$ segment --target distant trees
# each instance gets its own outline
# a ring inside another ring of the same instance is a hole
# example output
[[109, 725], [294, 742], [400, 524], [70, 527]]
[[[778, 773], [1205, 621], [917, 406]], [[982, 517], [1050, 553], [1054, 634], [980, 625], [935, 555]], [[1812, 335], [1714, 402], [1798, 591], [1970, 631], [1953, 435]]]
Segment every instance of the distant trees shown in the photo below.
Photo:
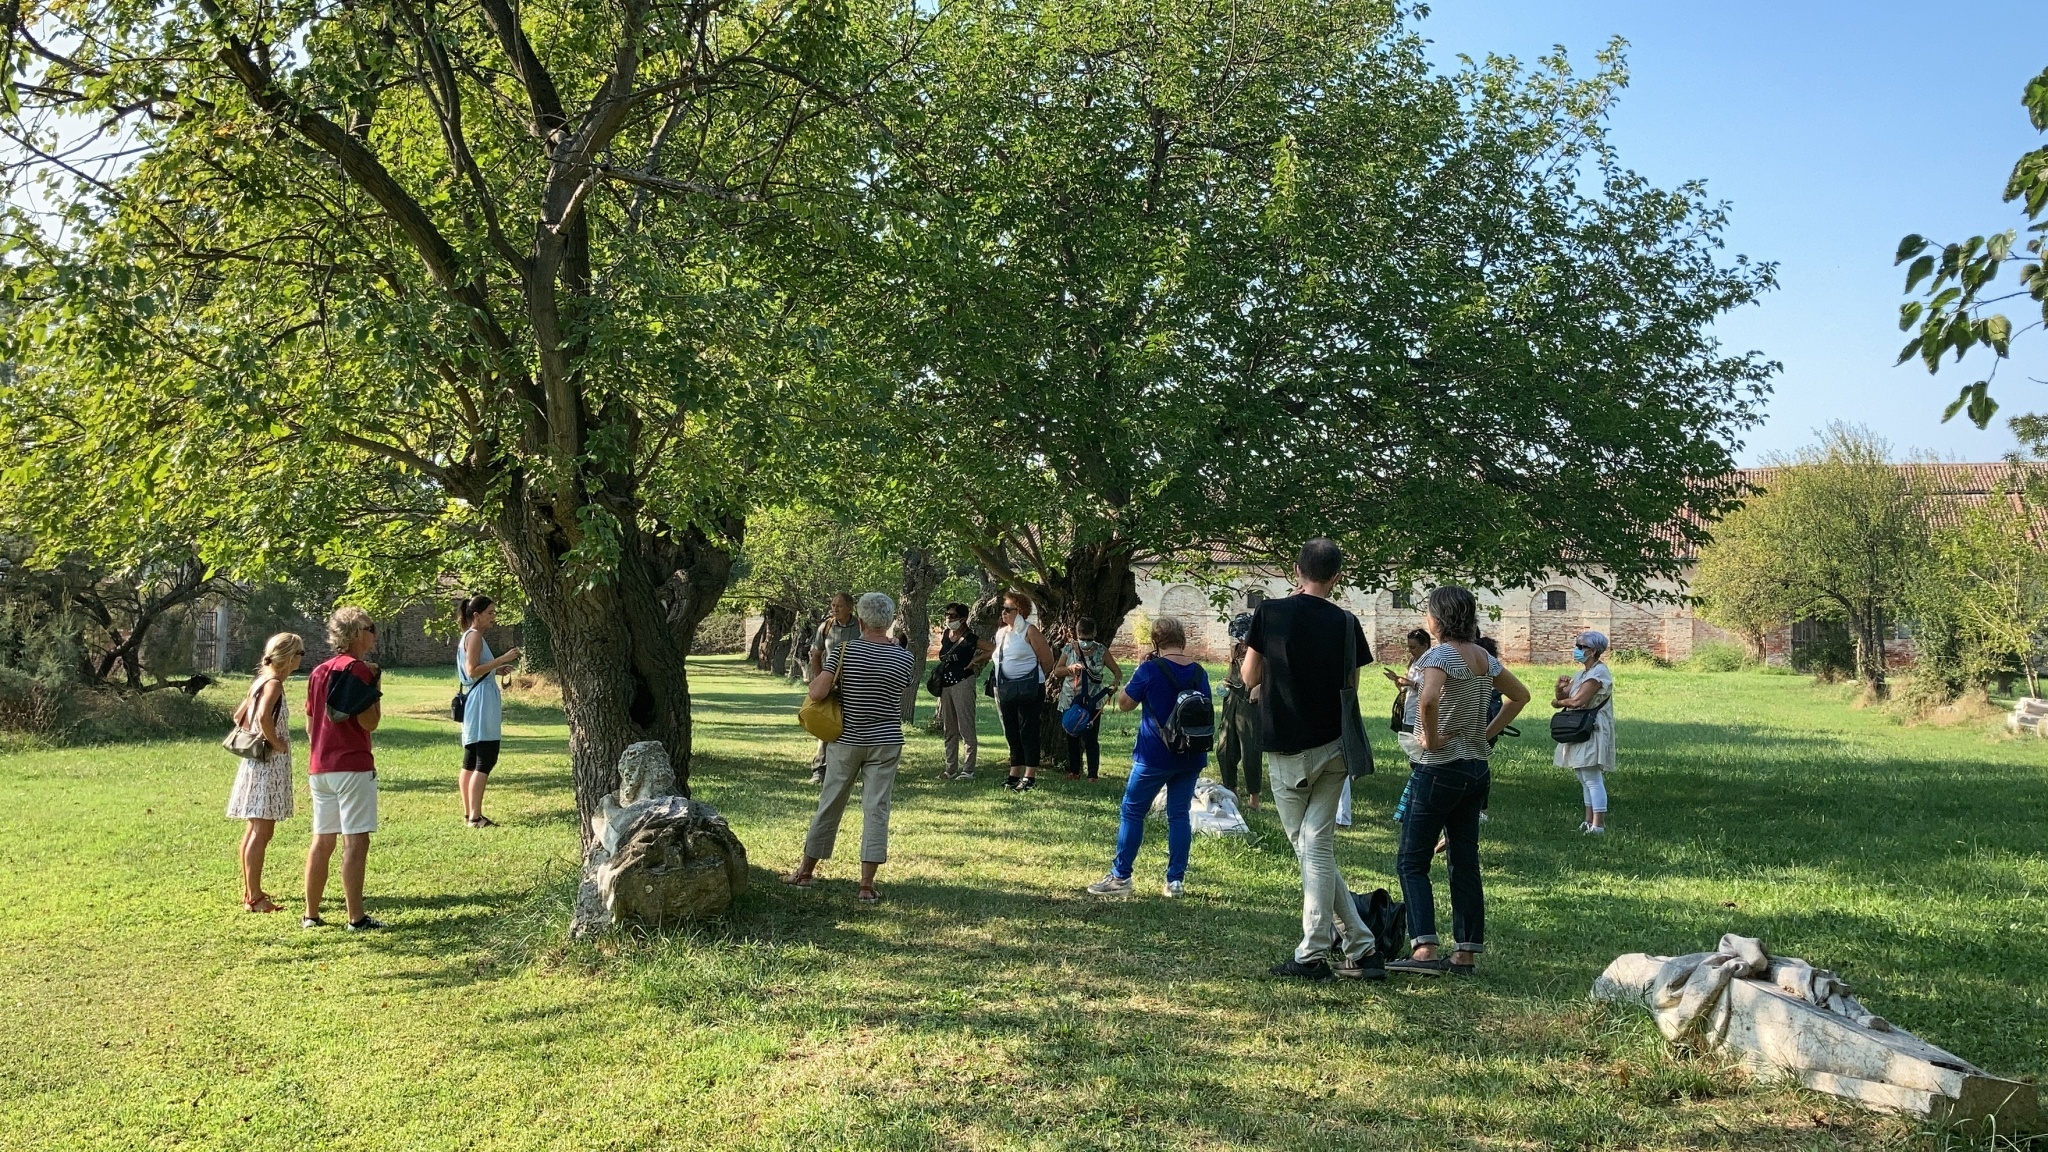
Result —
[[1818, 446], [1776, 465], [1765, 489], [1717, 525], [1715, 540], [1701, 551], [1692, 590], [1702, 617], [1743, 637], [1757, 656], [1767, 633], [1800, 619], [1841, 621], [1855, 646], [1854, 671], [1876, 699], [1890, 694], [1883, 657], [1886, 638], [1899, 623], [1912, 625], [1916, 651], [1914, 695], [1922, 703], [1946, 703], [1966, 688], [2006, 674], [2025, 674], [2031, 691], [2039, 689], [2037, 670], [2048, 655], [2048, 541], [2042, 537], [2040, 505], [2017, 470], [2005, 491], [1977, 504], [1940, 502], [1923, 472], [1891, 462], [1886, 445], [1865, 432], [1837, 425]]
[[1889, 695], [1884, 643], [1891, 627], [1903, 617], [1909, 589], [1920, 572], [1930, 544], [1923, 495], [1911, 474], [1894, 467], [1886, 444], [1863, 431], [1837, 424], [1829, 429], [1821, 444], [1777, 465], [1767, 489], [1719, 527], [1715, 542], [1702, 551], [1700, 569], [1708, 578], [1698, 591], [1708, 618], [1759, 640], [1765, 621], [1807, 617], [1844, 621], [1855, 645], [1855, 672], [1870, 696], [1881, 700]]
[[1956, 523], [1942, 526], [1933, 532], [1930, 561], [1915, 587], [1911, 608], [1927, 639], [1920, 656], [1926, 673], [1942, 680], [1948, 696], [1966, 685], [2016, 671], [2025, 676], [2030, 696], [2039, 694], [2039, 668], [2048, 651], [2048, 555], [2037, 532], [2035, 510], [2022, 490], [2010, 498], [1966, 510]]

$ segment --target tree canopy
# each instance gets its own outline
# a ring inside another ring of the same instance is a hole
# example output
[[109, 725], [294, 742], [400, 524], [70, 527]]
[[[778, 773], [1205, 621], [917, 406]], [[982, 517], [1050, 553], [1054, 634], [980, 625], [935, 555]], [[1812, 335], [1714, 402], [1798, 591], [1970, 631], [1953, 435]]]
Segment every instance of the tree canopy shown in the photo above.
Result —
[[65, 547], [84, 525], [189, 522], [208, 562], [245, 575], [316, 543], [365, 583], [421, 584], [461, 561], [508, 571], [553, 639], [572, 727], [579, 800], [591, 810], [625, 744], [652, 734], [687, 773], [689, 717], [683, 659], [689, 632], [720, 594], [752, 483], [775, 467], [806, 405], [793, 359], [816, 335], [776, 288], [773, 275], [821, 239], [805, 205], [846, 191], [860, 166], [812, 145], [810, 170], [796, 170], [788, 143], [855, 95], [892, 45], [855, 43], [837, 3], [733, 1], [439, 5], [430, 0], [374, 5], [116, 2], [9, 8], [3, 131], [13, 143], [7, 294], [18, 310], [4, 352], [26, 368], [0, 414], [7, 461], [0, 497], [42, 547]]
[[1033, 0], [953, 9], [931, 29], [926, 66], [901, 90], [876, 189], [854, 355], [881, 397], [874, 409], [898, 446], [878, 501], [935, 514], [987, 564], [1065, 619], [1086, 613], [1112, 628], [1135, 603], [1131, 565], [1229, 555], [1274, 562], [1311, 534], [1337, 534], [1353, 557], [1349, 578], [1371, 587], [1410, 573], [1501, 584], [1560, 569], [1602, 573], [1627, 588], [1676, 571], [1693, 543], [1684, 507], [1711, 518], [1730, 502], [1734, 437], [1756, 420], [1770, 364], [1719, 350], [1707, 326], [1771, 286], [1770, 267], [1719, 259], [1723, 211], [1696, 185], [1660, 191], [1618, 166], [1602, 122], [1625, 80], [1617, 48], [1583, 79], [1557, 56], [1530, 70], [1501, 59], [1434, 76], [1401, 10], [1368, 0], [1177, 4]]
[[1699, 558], [1709, 615], [1746, 633], [1764, 621], [1809, 618], [1845, 621], [1854, 643], [1857, 676], [1875, 699], [1887, 696], [1886, 638], [1905, 614], [1909, 595], [1925, 564], [1929, 540], [1924, 481], [1891, 462], [1888, 446], [1864, 430], [1838, 424], [1829, 428], [1820, 444], [1793, 457], [1773, 459], [1763, 491], [1720, 525], [1716, 537]]

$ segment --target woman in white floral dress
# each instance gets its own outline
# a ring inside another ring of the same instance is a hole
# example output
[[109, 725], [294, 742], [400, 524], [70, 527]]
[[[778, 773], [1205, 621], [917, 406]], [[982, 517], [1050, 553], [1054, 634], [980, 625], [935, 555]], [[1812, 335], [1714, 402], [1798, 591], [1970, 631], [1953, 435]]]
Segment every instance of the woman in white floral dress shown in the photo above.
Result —
[[250, 912], [271, 913], [282, 909], [261, 886], [266, 851], [278, 820], [290, 818], [294, 813], [292, 766], [289, 743], [289, 716], [285, 696], [285, 681], [299, 666], [304, 656], [304, 641], [296, 634], [280, 633], [267, 640], [257, 676], [248, 695], [234, 714], [235, 725], [260, 734], [269, 745], [263, 759], [241, 759], [226, 810], [227, 818], [247, 821], [240, 849], [244, 908]]

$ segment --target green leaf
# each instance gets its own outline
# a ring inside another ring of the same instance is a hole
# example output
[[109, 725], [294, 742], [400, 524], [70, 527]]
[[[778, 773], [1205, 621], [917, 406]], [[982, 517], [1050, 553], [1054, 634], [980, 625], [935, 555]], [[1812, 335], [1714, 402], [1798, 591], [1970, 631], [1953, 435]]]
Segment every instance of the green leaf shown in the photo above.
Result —
[[1923, 342], [1923, 337], [1915, 337], [1902, 350], [1895, 364], [1902, 364], [1920, 352]]
[[1901, 331], [1908, 331], [1919, 319], [1923, 310], [1923, 304], [1917, 300], [1901, 306], [1899, 327]]
[[1895, 258], [1895, 265], [1920, 254], [1928, 247], [1929, 241], [1924, 237], [1918, 234], [1907, 235], [1900, 243]]
[[1964, 408], [1971, 398], [1975, 385], [1966, 385], [1960, 391], [1956, 398], [1944, 408], [1942, 422], [1947, 423]]
[[1984, 429], [1998, 409], [1998, 403], [1988, 395], [1988, 381], [1980, 381], [1972, 387], [1973, 394], [1968, 407], [1968, 415], [1977, 428]]
[[1914, 291], [1919, 283], [1935, 270], [1935, 258], [1931, 255], [1921, 255], [1910, 268], [1906, 282], [1905, 291], [1910, 294]]
[[2000, 358], [2008, 357], [2012, 330], [2012, 325], [2009, 319], [2002, 314], [1988, 317], [1982, 324], [1982, 339], [1989, 344]]

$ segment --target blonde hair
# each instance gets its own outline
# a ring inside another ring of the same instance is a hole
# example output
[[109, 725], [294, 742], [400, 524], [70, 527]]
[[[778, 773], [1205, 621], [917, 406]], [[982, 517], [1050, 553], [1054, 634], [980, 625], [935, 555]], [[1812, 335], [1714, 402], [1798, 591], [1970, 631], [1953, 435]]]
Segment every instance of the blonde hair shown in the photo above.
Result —
[[1160, 616], [1151, 622], [1150, 632], [1152, 645], [1155, 651], [1170, 647], [1178, 647], [1185, 649], [1187, 641], [1185, 627], [1178, 618], [1171, 616]]
[[303, 639], [295, 633], [284, 632], [273, 635], [266, 641], [260, 662], [263, 667], [275, 668], [290, 657], [303, 656], [305, 649]]
[[371, 616], [360, 607], [345, 606], [335, 610], [327, 624], [327, 636], [330, 647], [339, 652], [347, 650], [364, 631], [374, 631], [374, 622]]

